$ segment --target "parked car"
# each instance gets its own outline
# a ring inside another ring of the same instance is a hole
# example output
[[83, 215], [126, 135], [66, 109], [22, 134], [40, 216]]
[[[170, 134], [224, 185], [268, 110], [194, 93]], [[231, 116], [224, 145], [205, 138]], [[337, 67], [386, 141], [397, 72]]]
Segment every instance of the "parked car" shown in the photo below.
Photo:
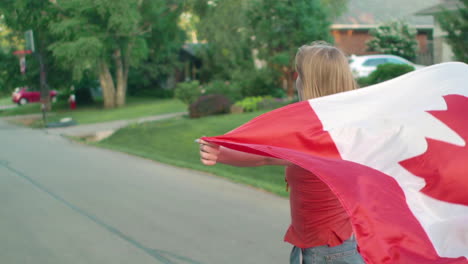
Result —
[[381, 64], [390, 63], [401, 64], [405, 64], [413, 66], [417, 70], [426, 66], [415, 64], [401, 57], [393, 55], [387, 55], [383, 54], [381, 55], [372, 55], [358, 56], [352, 55], [349, 59], [349, 64], [353, 73], [354, 77], [358, 78], [359, 77], [367, 77], [371, 73], [376, 70], [377, 66]]
[[[30, 91], [29, 92], [28, 87], [19, 87], [15, 89], [15, 90], [12, 94], [12, 101], [17, 104], [22, 105], [24, 105], [28, 103], [40, 102], [40, 92], [38, 91]], [[51, 101], [53, 102], [56, 100], [57, 92], [58, 91], [52, 90], [49, 92]]]

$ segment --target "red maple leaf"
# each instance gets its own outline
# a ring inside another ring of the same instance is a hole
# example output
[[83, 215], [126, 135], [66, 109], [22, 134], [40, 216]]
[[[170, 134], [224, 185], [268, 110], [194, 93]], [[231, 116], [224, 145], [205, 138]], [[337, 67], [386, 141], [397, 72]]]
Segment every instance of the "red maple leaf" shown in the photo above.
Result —
[[468, 97], [457, 95], [449, 95], [444, 97], [448, 107], [446, 111], [430, 111], [428, 112], [444, 123], [458, 134], [465, 142], [464, 146], [460, 146], [437, 140], [426, 138], [428, 145], [427, 151], [421, 155], [402, 161], [399, 163], [414, 175], [424, 178], [426, 182], [426, 186], [420, 190], [427, 195], [436, 199], [457, 204], [468, 205]]

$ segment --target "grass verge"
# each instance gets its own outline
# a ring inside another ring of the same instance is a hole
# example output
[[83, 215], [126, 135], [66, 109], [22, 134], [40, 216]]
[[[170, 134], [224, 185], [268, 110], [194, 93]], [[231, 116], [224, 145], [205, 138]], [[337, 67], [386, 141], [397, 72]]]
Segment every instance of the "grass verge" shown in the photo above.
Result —
[[11, 99], [11, 97], [4, 97], [0, 98], [0, 106], [8, 105], [12, 105], [13, 103]]
[[50, 118], [50, 122], [56, 122], [65, 117], [70, 117], [79, 124], [86, 124], [120, 120], [125, 120], [168, 113], [181, 112], [186, 111], [186, 106], [178, 100], [172, 99], [147, 100], [143, 99], [130, 100], [126, 106], [120, 108], [110, 109], [104, 109], [101, 107], [91, 107], [80, 109], [73, 111], [67, 110], [57, 111], [55, 115]]
[[[66, 104], [58, 104], [53, 106], [54, 115], [48, 116], [48, 122], [58, 122], [61, 118], [69, 117], [79, 124], [86, 124], [120, 120], [132, 119], [137, 118], [167, 113], [182, 112], [186, 110], [186, 106], [178, 100], [172, 99], [159, 99], [137, 98], [129, 98], [127, 105], [121, 108], [109, 109], [105, 109], [100, 105], [93, 105], [84, 107], [80, 107], [76, 110], [69, 110]], [[0, 116], [5, 116], [29, 114], [33, 113], [40, 114], [40, 104], [32, 104], [1, 111], [0, 112]], [[29, 126], [36, 127], [42, 127], [42, 120], [37, 120]]]
[[288, 196], [285, 190], [284, 173], [284, 168], [280, 166], [268, 166], [249, 168], [234, 167], [220, 164], [208, 167], [201, 164], [199, 159], [198, 146], [193, 140], [202, 136], [213, 136], [223, 134], [259, 115], [261, 112], [240, 114], [215, 116], [197, 119], [190, 119], [183, 117], [129, 126], [118, 131], [110, 137], [100, 142], [92, 144], [99, 146], [139, 156], [164, 163], [187, 168], [208, 172], [227, 178], [235, 182], [246, 184], [277, 194], [281, 196]]

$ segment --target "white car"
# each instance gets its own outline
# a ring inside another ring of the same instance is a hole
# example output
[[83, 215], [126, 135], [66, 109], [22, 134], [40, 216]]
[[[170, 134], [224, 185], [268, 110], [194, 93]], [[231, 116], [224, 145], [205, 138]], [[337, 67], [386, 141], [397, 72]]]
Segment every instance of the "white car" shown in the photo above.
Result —
[[413, 66], [417, 70], [426, 66], [415, 64], [401, 57], [393, 55], [372, 55], [358, 56], [352, 55], [349, 59], [349, 64], [354, 77], [358, 78], [361, 77], [366, 77], [376, 70], [377, 66], [381, 64], [390, 63], [401, 64], [405, 64]]

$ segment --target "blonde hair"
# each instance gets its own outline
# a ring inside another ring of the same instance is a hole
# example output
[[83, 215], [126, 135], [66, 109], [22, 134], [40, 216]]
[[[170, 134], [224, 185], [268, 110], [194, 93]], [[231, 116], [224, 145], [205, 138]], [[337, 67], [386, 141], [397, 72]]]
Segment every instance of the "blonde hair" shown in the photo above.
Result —
[[302, 83], [302, 99], [305, 100], [351, 90], [356, 89], [357, 85], [350, 70], [347, 59], [343, 52], [327, 43], [321, 41], [319, 42], [314, 42], [310, 45], [305, 45], [300, 47], [296, 55], [296, 69]]

